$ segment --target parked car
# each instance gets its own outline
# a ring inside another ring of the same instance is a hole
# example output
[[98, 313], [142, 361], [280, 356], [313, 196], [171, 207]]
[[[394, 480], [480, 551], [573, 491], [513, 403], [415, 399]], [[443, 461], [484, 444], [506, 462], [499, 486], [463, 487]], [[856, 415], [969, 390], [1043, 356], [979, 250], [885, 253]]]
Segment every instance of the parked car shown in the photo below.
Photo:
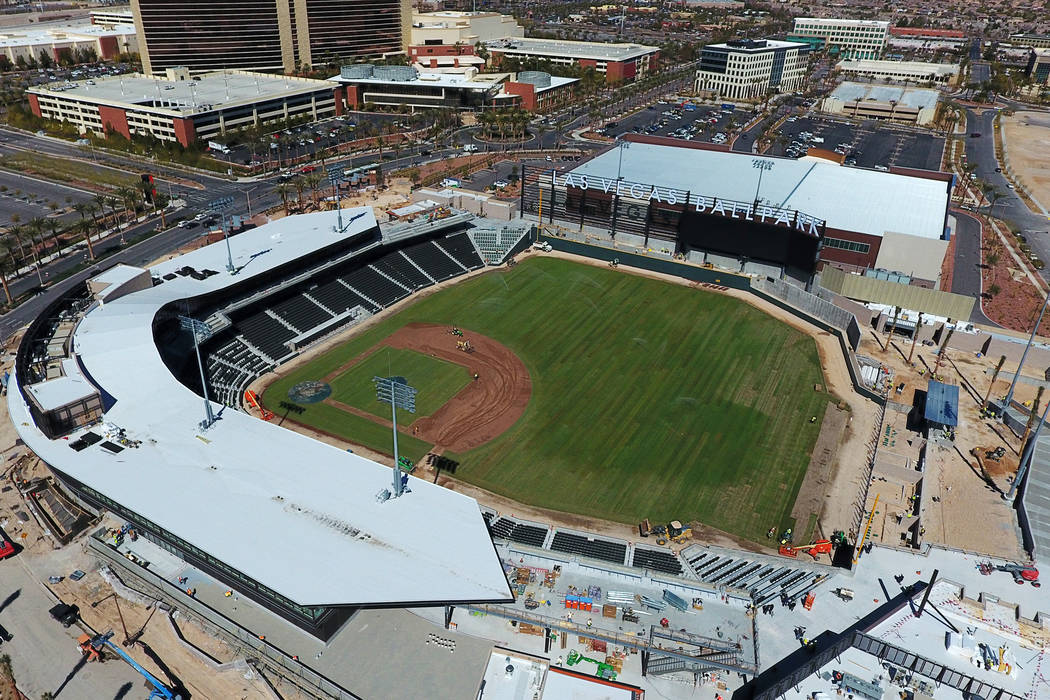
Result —
[[505, 187], [509, 186], [510, 182], [500, 179], [502, 180], [497, 180], [493, 183], [493, 187], [497, 189], [505, 188]]

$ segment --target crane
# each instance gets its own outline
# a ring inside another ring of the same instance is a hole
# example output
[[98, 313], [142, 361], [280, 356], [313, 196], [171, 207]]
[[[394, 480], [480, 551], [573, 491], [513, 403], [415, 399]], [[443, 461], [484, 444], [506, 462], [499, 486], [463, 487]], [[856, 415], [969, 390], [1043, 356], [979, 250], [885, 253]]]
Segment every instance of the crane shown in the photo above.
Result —
[[181, 700], [181, 696], [174, 693], [132, 658], [118, 646], [110, 641], [114, 633], [111, 629], [108, 633], [91, 636], [86, 634], [79, 637], [79, 645], [83, 653], [88, 656], [88, 661], [97, 661], [101, 663], [103, 659], [102, 654], [104, 649], [108, 648], [116, 652], [119, 656], [144, 677], [153, 688], [147, 700], [154, 700], [160, 698], [167, 700]]

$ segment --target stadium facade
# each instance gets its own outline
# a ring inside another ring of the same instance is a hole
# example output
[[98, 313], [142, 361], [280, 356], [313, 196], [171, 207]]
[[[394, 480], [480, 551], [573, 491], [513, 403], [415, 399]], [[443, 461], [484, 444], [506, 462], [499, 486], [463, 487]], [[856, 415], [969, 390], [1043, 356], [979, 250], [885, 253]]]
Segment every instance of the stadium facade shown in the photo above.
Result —
[[527, 169], [521, 199], [521, 212], [540, 218], [545, 226], [598, 231], [637, 247], [665, 249], [693, 260], [709, 262], [708, 255], [761, 263], [790, 276], [807, 281], [823, 264], [854, 271], [881, 267], [880, 260], [898, 260], [918, 245], [929, 260], [915, 261], [913, 271], [939, 269], [947, 244], [947, 216], [952, 180], [949, 174], [895, 168], [888, 172], [846, 167], [822, 158], [787, 159], [732, 152], [727, 148], [661, 137], [628, 135], [618, 146], [564, 173]]
[[[110, 511], [145, 538], [320, 639], [328, 639], [358, 608], [418, 606], [510, 601], [511, 593], [476, 500], [406, 475], [408, 493], [392, 499], [393, 470], [232, 408], [240, 392], [222, 384], [237, 360], [202, 348], [207, 362], [198, 361], [184, 318], [201, 320], [225, 347], [248, 347], [263, 370], [289, 358], [309, 341], [371, 314], [363, 298], [338, 314], [305, 297], [298, 286], [336, 268], [360, 270], [386, 254], [411, 264], [400, 254], [409, 243], [431, 252], [417, 258], [462, 275], [468, 268], [454, 261], [449, 238], [420, 240], [410, 235], [446, 235], [439, 224], [403, 233], [394, 243], [383, 239], [370, 207], [350, 212], [345, 232], [333, 232], [334, 213], [320, 213], [286, 218], [236, 236], [216, 243], [148, 268], [118, 265], [61, 295], [31, 324], [19, 348], [8, 394], [9, 410], [21, 438], [87, 511]], [[264, 305], [283, 292], [287, 302], [314, 307], [295, 316], [316, 323], [294, 334]], [[200, 380], [207, 371], [210, 395], [223, 403], [203, 399]], [[207, 425], [205, 402], [216, 420]]]

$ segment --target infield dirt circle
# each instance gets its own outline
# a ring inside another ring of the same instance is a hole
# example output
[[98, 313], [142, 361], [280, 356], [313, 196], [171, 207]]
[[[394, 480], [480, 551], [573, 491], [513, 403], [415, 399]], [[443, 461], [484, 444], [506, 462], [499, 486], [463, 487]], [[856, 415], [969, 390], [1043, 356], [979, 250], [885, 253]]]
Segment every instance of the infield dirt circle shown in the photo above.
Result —
[[[491, 441], [511, 427], [523, 414], [531, 396], [531, 380], [527, 368], [513, 351], [492, 339], [464, 329], [462, 338], [451, 334], [448, 325], [413, 323], [402, 327], [366, 353], [352, 362], [351, 366], [378, 349], [384, 347], [413, 350], [466, 368], [472, 377], [477, 374], [479, 379], [471, 381], [433, 414], [418, 419], [409, 426], [409, 430], [418, 437], [432, 443], [438, 451], [464, 452]], [[467, 339], [473, 348], [472, 352], [457, 350], [456, 342]]]

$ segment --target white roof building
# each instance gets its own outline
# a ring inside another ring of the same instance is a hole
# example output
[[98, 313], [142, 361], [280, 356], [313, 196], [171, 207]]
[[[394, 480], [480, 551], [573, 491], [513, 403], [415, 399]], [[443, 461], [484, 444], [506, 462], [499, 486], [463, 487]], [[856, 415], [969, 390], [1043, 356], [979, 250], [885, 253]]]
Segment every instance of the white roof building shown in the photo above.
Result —
[[[371, 208], [360, 208], [346, 234], [334, 234], [330, 212], [289, 217], [229, 238], [235, 266], [245, 266], [237, 274], [226, 273], [227, 245], [221, 241], [152, 267], [152, 277], [161, 278], [185, 267], [219, 272], [201, 279], [183, 275], [90, 307], [71, 336], [75, 362], [67, 362], [61, 384], [48, 382], [27, 388], [50, 405], [80, 393], [84, 385], [97, 387], [105, 398], [101, 423], [90, 428], [107, 441], [72, 450], [70, 445], [89, 430], [83, 427], [64, 439], [49, 439], [39, 428], [13, 375], [8, 396], [12, 419], [26, 445], [62, 476], [75, 480], [96, 499], [134, 514], [145, 529], [162, 532], [234, 576], [244, 577], [300, 606], [408, 605], [466, 601], [506, 601], [511, 594], [476, 501], [423, 480], [409, 478], [410, 493], [379, 503], [376, 495], [393, 483], [390, 468], [243, 413], [212, 404], [219, 420], [202, 431], [203, 398], [178, 381], [163, 360], [154, 338], [153, 324], [158, 315], [177, 313], [180, 300], [203, 295], [220, 295], [233, 284], [266, 277], [275, 268], [377, 226]], [[134, 280], [133, 268], [99, 276], [112, 283]]]

